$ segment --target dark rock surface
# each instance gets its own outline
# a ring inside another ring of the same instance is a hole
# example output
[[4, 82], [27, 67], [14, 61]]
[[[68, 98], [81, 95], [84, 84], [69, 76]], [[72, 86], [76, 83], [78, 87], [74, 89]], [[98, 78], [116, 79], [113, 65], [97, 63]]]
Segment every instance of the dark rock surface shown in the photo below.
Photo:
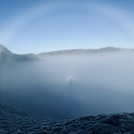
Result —
[[106, 115], [90, 116], [82, 117], [70, 120], [51, 120], [38, 118], [34, 118], [29, 116], [25, 113], [24, 112], [20, 112], [11, 107], [5, 106], [0, 106], [0, 134], [134, 134], [134, 113], [128, 113], [112, 114]]

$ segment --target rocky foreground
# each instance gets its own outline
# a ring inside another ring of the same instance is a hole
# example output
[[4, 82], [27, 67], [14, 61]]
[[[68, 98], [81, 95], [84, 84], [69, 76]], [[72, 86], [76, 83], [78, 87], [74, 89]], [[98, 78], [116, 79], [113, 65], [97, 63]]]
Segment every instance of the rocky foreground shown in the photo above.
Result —
[[123, 134], [134, 134], [134, 113], [128, 113], [114, 114], [106, 115], [90, 116], [82, 117], [70, 120], [61, 120], [59, 121], [55, 120], [39, 119], [28, 116], [27, 114], [23, 112], [19, 112], [11, 107], [5, 106], [0, 106], [0, 134]]

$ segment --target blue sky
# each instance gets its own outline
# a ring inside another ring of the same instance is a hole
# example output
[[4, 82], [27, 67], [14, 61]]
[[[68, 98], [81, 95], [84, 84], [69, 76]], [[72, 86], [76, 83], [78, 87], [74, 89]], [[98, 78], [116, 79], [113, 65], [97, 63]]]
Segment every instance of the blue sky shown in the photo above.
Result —
[[4, 45], [12, 51], [16, 53], [30, 53], [28, 52], [38, 53], [46, 51], [50, 51], [66, 49], [93, 48], [97, 48], [110, 46], [117, 47], [121, 47], [134, 48], [134, 1], [132, 0], [71, 0], [11, 0], [0, 0], [0, 43]]

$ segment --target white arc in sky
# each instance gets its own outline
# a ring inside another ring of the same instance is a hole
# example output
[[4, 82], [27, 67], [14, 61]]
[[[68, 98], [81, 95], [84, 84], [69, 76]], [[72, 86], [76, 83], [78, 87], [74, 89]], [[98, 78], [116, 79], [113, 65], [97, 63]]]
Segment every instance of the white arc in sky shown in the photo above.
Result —
[[[46, 15], [51, 12], [53, 12], [58, 9], [63, 8], [63, 7], [68, 8], [68, 5], [60, 4], [54, 4], [50, 3], [52, 4], [42, 4], [30, 9], [29, 11], [25, 11], [24, 13], [17, 17], [14, 17], [12, 22], [11, 20], [8, 24], [7, 23], [0, 34], [1, 38], [0, 42], [7, 45], [10, 45], [10, 42], [13, 40], [11, 39], [15, 39], [16, 36], [19, 31], [26, 25], [30, 22], [39, 17], [46, 14]], [[125, 29], [130, 36], [131, 42], [133, 43], [134, 34], [134, 30], [133, 21], [132, 17], [128, 14], [124, 12], [119, 9], [114, 8], [106, 5], [97, 4], [89, 3], [87, 6], [87, 4], [82, 6], [85, 11], [85, 6], [87, 10], [91, 10], [99, 15], [102, 15], [106, 17], [108, 17], [112, 19], [117, 23], [124, 29]], [[80, 8], [79, 5], [78, 8]]]

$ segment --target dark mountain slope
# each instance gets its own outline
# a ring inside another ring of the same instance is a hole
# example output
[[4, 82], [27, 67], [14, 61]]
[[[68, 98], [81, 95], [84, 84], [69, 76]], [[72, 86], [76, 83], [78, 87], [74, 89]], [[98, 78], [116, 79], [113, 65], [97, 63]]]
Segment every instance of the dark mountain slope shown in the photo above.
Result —
[[14, 61], [19, 61], [17, 62], [24, 61], [34, 61], [39, 59], [37, 55], [33, 54], [25, 54], [23, 55], [15, 54], [8, 50], [7, 48], [0, 44], [0, 63], [6, 62], [10, 62], [11, 60]]
[[33, 118], [29, 116], [22, 112], [19, 112], [11, 107], [4, 106], [0, 106], [0, 134], [25, 134], [79, 134], [128, 134], [133, 134], [134, 132], [134, 113], [129, 113], [111, 114], [105, 115], [91, 116], [87, 116], [74, 119], [70, 120], [57, 120], [59, 121], [53, 120], [41, 119]]

